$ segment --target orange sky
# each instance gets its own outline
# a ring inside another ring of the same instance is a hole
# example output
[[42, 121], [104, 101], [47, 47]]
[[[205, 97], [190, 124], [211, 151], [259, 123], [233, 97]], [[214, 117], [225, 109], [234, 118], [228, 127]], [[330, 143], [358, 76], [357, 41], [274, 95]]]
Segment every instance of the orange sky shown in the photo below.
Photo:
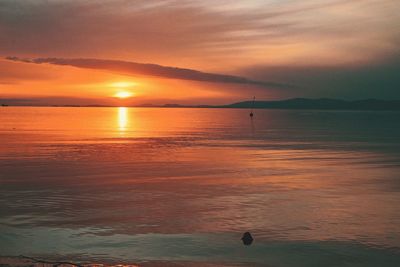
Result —
[[[144, 75], [124, 75], [113, 71], [79, 68], [71, 66], [61, 66], [46, 64], [35, 65], [31, 63], [25, 63], [2, 60], [0, 65], [11, 75], [7, 82], [0, 84], [0, 91], [10, 98], [40, 98], [40, 104], [85, 104], [124, 105], [176, 103], [190, 104], [194, 102], [201, 103], [217, 103], [233, 101], [242, 97], [240, 91], [247, 88], [251, 90], [258, 88], [250, 85], [223, 84], [176, 79], [169, 79]], [[272, 95], [273, 89], [261, 93], [265, 96]], [[18, 75], [23, 75], [23, 80]]]
[[[319, 0], [297, 1], [256, 0], [248, 1], [219, 0], [191, 1], [138, 0], [133, 2], [116, 0], [92, 1], [71, 1], [61, 0], [39, 1], [5, 0], [0, 8], [0, 98], [11, 103], [48, 104], [90, 104], [123, 105], [176, 103], [187, 104], [219, 104], [251, 99], [254, 94], [259, 99], [272, 99], [294, 97], [325, 97], [358, 98], [366, 97], [399, 98], [400, 94], [397, 89], [400, 81], [396, 74], [400, 64], [398, 31], [400, 2], [393, 0], [325, 1]], [[161, 67], [160, 71], [144, 71], [126, 67], [126, 63], [151, 63]], [[182, 68], [203, 72], [195, 77], [163, 67]], [[26, 59], [52, 58], [52, 62], [22, 62]], [[88, 68], [81, 59], [98, 59], [98, 63]], [[66, 59], [81, 60], [78, 64], [61, 62]], [[234, 77], [210, 76], [224, 74]], [[5, 57], [18, 57], [11, 61]]]

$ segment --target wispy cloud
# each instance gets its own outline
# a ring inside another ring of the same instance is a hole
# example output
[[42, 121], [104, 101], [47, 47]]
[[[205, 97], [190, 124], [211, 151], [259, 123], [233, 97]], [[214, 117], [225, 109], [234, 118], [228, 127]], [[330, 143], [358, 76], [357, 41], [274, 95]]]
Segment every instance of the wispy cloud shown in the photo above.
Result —
[[[85, 1], [55, 0], [0, 0], [0, 57], [11, 55], [32, 58], [41, 58], [51, 64], [68, 65], [84, 68], [101, 69], [132, 75], [150, 75], [168, 78], [218, 82], [221, 87], [235, 87], [245, 93], [245, 86], [265, 92], [261, 87], [287, 87], [285, 83], [298, 85], [294, 90], [279, 90], [279, 94], [289, 92], [301, 96], [324, 96], [328, 91], [338, 97], [344, 97], [362, 93], [367, 87], [371, 96], [380, 97], [382, 90], [378, 85], [385, 84], [386, 97], [396, 97], [400, 96], [397, 79], [390, 68], [373, 68], [373, 72], [367, 71], [374, 66], [392, 66], [391, 59], [399, 58], [400, 36], [399, 32], [400, 18], [400, 0], [303, 0], [251, 0], [247, 1], [227, 0], [107, 0]], [[8, 65], [0, 63], [0, 79], [3, 83], [26, 79], [29, 73], [8, 70]], [[116, 59], [112, 61], [83, 60], [78, 58]], [[46, 71], [36, 76], [32, 69], [32, 79], [49, 75]], [[142, 64], [134, 62], [152, 62], [160, 65]], [[238, 76], [222, 75], [218, 73], [229, 73]], [[180, 66], [182, 69], [164, 66]], [[209, 74], [195, 70], [206, 70]], [[230, 82], [241, 86], [231, 86]], [[367, 80], [372, 82], [365, 85]]]
[[400, 16], [397, 11], [400, 7], [400, 2], [396, 0], [364, 0], [352, 1], [336, 0], [278, 1], [266, 0], [262, 1], [210, 0], [197, 1], [191, 0], [180, 1], [172, 0], [140, 0], [124, 1], [120, 0], [82, 1], [51, 0], [45, 1], [15, 0], [2, 0], [0, 4], [0, 50], [3, 56], [14, 54], [26, 56], [45, 57], [56, 55], [60, 57], [82, 57], [127, 59], [144, 62], [155, 62], [165, 65], [177, 65], [193, 68], [228, 70], [258, 64], [267, 65], [292, 63], [327, 65], [360, 61], [372, 61], [395, 52], [399, 44], [398, 31], [394, 25], [400, 24]]
[[224, 83], [245, 84], [265, 87], [284, 88], [293, 87], [292, 85], [274, 82], [253, 80], [242, 77], [229, 75], [203, 72], [197, 70], [159, 65], [155, 64], [148, 64], [116, 60], [94, 59], [88, 59], [82, 58], [76, 59], [54, 58], [43, 58], [27, 59], [15, 57], [6, 57], [7, 60], [18, 61], [28, 63], [41, 64], [45, 63], [49, 64], [58, 65], [71, 66], [81, 68], [105, 70], [130, 75], [139, 75], [154, 76], [158, 77], [176, 79], [197, 81], [206, 82]]

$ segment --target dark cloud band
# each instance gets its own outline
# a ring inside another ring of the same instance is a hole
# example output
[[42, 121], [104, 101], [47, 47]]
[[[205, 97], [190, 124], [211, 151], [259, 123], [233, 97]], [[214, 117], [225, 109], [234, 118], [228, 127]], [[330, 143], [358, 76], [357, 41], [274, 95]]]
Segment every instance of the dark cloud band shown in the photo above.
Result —
[[206, 82], [243, 84], [253, 85], [270, 88], [286, 88], [293, 87], [292, 85], [274, 82], [253, 80], [242, 77], [229, 75], [210, 73], [190, 69], [158, 65], [156, 64], [148, 64], [116, 60], [92, 59], [87, 59], [83, 58], [77, 59], [53, 58], [45, 58], [27, 59], [15, 57], [6, 57], [8, 60], [39, 64], [48, 63], [48, 64], [72, 66], [82, 68], [106, 70], [131, 75], [140, 75], [153, 76], [165, 78], [187, 80]]

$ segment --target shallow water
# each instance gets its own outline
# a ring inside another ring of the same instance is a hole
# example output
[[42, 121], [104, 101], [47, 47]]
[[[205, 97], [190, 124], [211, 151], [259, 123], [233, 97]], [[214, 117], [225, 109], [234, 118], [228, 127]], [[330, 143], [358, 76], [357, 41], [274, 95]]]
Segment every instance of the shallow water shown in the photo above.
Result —
[[[223, 109], [95, 108], [37, 108], [8, 107], [0, 109], [0, 255], [26, 255], [49, 258], [103, 262], [205, 262], [229, 265], [292, 266], [400, 266], [400, 112], [386, 112], [303, 111], [257, 110], [252, 121], [247, 110]], [[244, 247], [239, 239], [244, 231], [250, 231], [256, 239], [252, 246]]]

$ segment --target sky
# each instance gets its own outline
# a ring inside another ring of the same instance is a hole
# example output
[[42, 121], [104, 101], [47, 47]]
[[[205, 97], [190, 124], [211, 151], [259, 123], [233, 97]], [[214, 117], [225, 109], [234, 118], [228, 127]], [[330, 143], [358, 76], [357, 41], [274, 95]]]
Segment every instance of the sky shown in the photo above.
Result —
[[182, 104], [224, 104], [256, 98], [260, 100], [272, 100], [298, 97], [356, 99], [375, 98], [391, 100], [400, 98], [400, 1], [396, 0], [242, 0], [90, 0], [0, 0], [0, 102], [22, 105], [70, 104], [131, 105], [177, 103]]

